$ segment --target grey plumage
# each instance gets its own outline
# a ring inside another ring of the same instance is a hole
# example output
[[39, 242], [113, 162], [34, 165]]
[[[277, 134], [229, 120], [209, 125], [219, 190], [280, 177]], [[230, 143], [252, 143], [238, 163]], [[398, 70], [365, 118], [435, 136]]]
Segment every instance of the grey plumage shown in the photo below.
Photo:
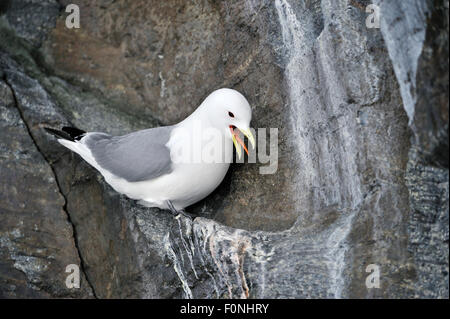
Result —
[[168, 142], [173, 127], [167, 126], [138, 131], [122, 136], [113, 136], [103, 133], [89, 133], [83, 142], [87, 145], [96, 161], [100, 166], [113, 174], [130, 182], [137, 182], [149, 180], [172, 172], [172, 162], [170, 156], [170, 150], [164, 145]]

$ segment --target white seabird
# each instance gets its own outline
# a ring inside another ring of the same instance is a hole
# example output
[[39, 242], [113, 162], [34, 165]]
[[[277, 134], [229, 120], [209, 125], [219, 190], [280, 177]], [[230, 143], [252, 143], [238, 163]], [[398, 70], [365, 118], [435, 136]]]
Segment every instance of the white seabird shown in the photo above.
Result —
[[[224, 88], [212, 92], [191, 115], [177, 125], [147, 129], [120, 136], [114, 136], [98, 132], [87, 132], [71, 127], [63, 127], [61, 131], [49, 128], [44, 128], [49, 132], [59, 137], [58, 142], [78, 154], [87, 162], [101, 173], [109, 185], [118, 192], [136, 200], [144, 206], [168, 209], [174, 214], [185, 213], [184, 208], [195, 203], [209, 195], [222, 181], [233, 158], [233, 142], [239, 157], [241, 157], [241, 145], [248, 154], [247, 148], [238, 135], [240, 130], [255, 148], [254, 138], [250, 130], [251, 108], [245, 97], [237, 91]], [[213, 160], [209, 155], [213, 154]]]

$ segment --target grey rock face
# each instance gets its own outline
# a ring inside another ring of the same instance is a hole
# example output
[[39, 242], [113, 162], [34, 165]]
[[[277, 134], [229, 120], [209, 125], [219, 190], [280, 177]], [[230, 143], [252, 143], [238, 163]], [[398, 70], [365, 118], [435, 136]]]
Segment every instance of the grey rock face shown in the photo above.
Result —
[[389, 54], [393, 62], [393, 66], [399, 83], [405, 110], [411, 122], [414, 115], [416, 97], [414, 93], [416, 86], [416, 77], [418, 66], [418, 61], [421, 54], [425, 37], [426, 27], [426, 16], [429, 10], [428, 5], [431, 1], [416, 1], [412, 0], [395, 2], [389, 1], [378, 0], [373, 2], [380, 7], [380, 23], [381, 31], [386, 42]]
[[[73, 229], [64, 207], [65, 201], [59, 190], [53, 171], [30, 135], [28, 126], [24, 122], [12, 89], [8, 81], [0, 80], [0, 124], [1, 130], [0, 147], [1, 151], [0, 166], [1, 189], [0, 194], [1, 210], [0, 237], [0, 298], [16, 298], [31, 297], [38, 298], [61, 297], [93, 297], [92, 292], [82, 273], [81, 289], [72, 290], [67, 288], [65, 281], [67, 276], [66, 267], [71, 264], [80, 266], [80, 260], [73, 236]], [[0, 55], [0, 64], [13, 62]], [[27, 92], [27, 98], [33, 98], [32, 92]]]
[[40, 46], [46, 35], [49, 30], [55, 27], [56, 20], [59, 14], [59, 5], [57, 0], [42, 0], [38, 1], [34, 0], [6, 0], [1, 3], [0, 14], [4, 12], [6, 13], [6, 19], [14, 32], [20, 37], [29, 41], [36, 46]]
[[[382, 29], [401, 89], [405, 108], [409, 115], [413, 138], [406, 173], [406, 178], [409, 194], [411, 210], [408, 226], [409, 242], [408, 247], [414, 257], [417, 267], [416, 296], [429, 298], [448, 297], [449, 282], [448, 271], [448, 169], [449, 165], [448, 126], [448, 45], [447, 41], [448, 37], [448, 1], [425, 1], [419, 2], [404, 3], [411, 9], [403, 11], [409, 14], [405, 18], [406, 22], [400, 29], [402, 35], [393, 41], [400, 28], [392, 27], [391, 15], [395, 10], [394, 4], [383, 2], [382, 6], [388, 13], [381, 18], [387, 20]], [[413, 48], [419, 44], [409, 56], [403, 56], [405, 47]]]
[[[16, 18], [32, 7], [2, 9], [8, 22], [0, 25], [0, 57], [2, 110], [1, 171], [2, 182], [0, 244], [0, 293], [7, 297], [36, 296], [54, 297], [147, 298], [448, 298], [448, 155], [448, 78], [448, 1], [375, 2], [380, 6], [381, 29], [366, 27], [368, 1], [236, 1], [232, 2], [194, 1], [181, 6], [175, 0], [148, 6], [146, 1], [79, 1], [82, 29], [65, 29], [63, 16], [56, 17], [53, 5], [47, 6], [41, 19], [56, 21], [56, 26], [27, 32]], [[207, 199], [189, 209], [200, 216], [192, 222], [183, 218], [175, 219], [165, 211], [145, 208], [114, 192], [88, 164], [56, 143], [41, 127], [72, 124], [84, 129], [120, 134], [143, 128], [177, 122], [191, 112], [210, 91], [225, 86], [238, 89], [248, 98], [253, 108], [253, 126], [279, 128], [279, 156], [277, 173], [270, 175], [258, 174], [263, 164], [234, 164], [222, 185]], [[64, 285], [66, 263], [79, 264], [82, 272], [82, 290], [67, 290]], [[380, 288], [367, 288], [367, 265], [380, 267]], [[42, 235], [30, 226], [38, 220], [43, 224], [47, 217], [52, 219]], [[21, 218], [21, 210], [34, 212]]]
[[412, 149], [410, 153], [410, 159], [407, 172], [407, 184], [409, 189], [412, 212], [409, 222], [408, 229], [410, 237], [408, 249], [414, 254], [417, 267], [416, 296], [424, 298], [448, 297], [448, 264], [449, 218], [448, 213], [449, 209], [448, 194], [448, 170], [419, 163], [419, 157], [416, 149]]

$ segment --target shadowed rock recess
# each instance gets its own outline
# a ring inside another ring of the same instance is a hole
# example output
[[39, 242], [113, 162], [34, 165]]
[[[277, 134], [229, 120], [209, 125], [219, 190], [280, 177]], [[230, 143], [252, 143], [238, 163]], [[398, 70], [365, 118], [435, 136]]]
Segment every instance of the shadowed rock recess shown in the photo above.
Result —
[[[16, 0], [1, 2], [0, 13], [0, 297], [87, 298], [448, 298], [449, 189], [448, 184], [448, 0], [373, 1], [380, 9], [380, 28], [366, 28], [368, 0], [318, 0], [160, 1]], [[43, 132], [42, 126], [74, 125], [82, 129], [122, 134], [139, 129], [178, 122], [192, 112], [212, 90], [222, 87], [236, 88], [247, 97], [253, 109], [252, 127], [278, 128], [278, 168], [275, 174], [261, 175], [258, 170], [269, 163], [234, 164], [219, 188], [206, 199], [187, 210], [200, 216], [192, 222], [184, 218], [175, 219], [166, 211], [145, 208], [113, 191], [96, 171]], [[80, 6], [81, 29], [67, 29], [65, 6], [71, 2]], [[67, 264], [80, 266], [81, 288], [68, 289], [65, 285]], [[368, 264], [380, 266], [380, 288], [366, 288]]]

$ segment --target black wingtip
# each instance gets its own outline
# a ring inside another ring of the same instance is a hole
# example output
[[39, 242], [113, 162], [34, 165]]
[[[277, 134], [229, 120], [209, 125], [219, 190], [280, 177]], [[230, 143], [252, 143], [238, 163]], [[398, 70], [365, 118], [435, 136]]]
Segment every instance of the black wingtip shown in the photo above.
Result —
[[66, 126], [62, 128], [62, 132], [63, 131], [71, 136], [70, 137], [74, 140], [80, 140], [86, 133], [86, 132], [80, 129], [73, 127], [68, 127]]
[[57, 137], [72, 141], [80, 140], [84, 135], [86, 132], [82, 130], [72, 127], [63, 127], [62, 130], [58, 130], [46, 127], [43, 128], [49, 133]]
[[43, 128], [49, 133], [59, 138], [61, 138], [67, 140], [74, 141], [72, 137], [68, 134], [65, 132], [58, 130], [46, 127]]

